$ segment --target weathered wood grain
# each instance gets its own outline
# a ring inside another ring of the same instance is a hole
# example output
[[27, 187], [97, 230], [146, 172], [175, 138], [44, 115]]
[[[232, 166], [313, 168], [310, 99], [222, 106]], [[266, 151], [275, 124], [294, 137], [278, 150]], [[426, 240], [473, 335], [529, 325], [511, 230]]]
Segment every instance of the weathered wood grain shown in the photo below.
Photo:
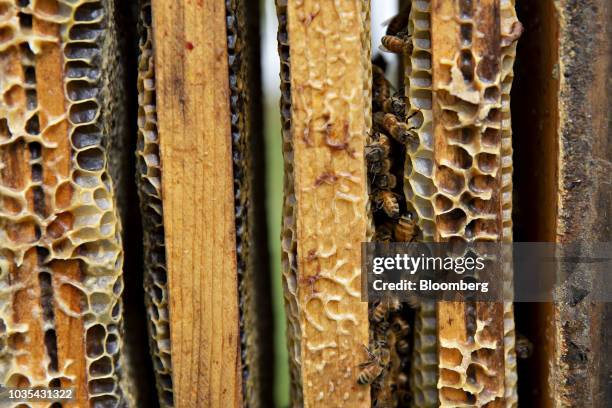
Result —
[[157, 90], [157, 111], [163, 173], [162, 186], [166, 251], [169, 277], [171, 340], [175, 405], [180, 407], [219, 406], [237, 407], [242, 404], [241, 386], [239, 317], [237, 287], [233, 181], [231, 147], [227, 42], [224, 1], [192, 1], [152, 0]]

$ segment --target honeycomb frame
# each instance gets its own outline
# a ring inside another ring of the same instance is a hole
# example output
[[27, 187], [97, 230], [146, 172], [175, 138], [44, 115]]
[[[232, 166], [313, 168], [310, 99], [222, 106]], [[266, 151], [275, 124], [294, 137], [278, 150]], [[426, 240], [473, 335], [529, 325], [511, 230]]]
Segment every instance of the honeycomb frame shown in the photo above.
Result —
[[[472, 79], [476, 75], [462, 72], [462, 62], [472, 59], [471, 33], [479, 27], [467, 26], [472, 7], [470, 3], [459, 1], [442, 4], [438, 1], [414, 0], [412, 4], [408, 29], [411, 34], [412, 52], [404, 58], [406, 90], [410, 104], [408, 114], [416, 114], [414, 125], [420, 140], [419, 146], [407, 151], [404, 190], [409, 209], [414, 209], [424, 240], [463, 240], [512, 241], [512, 146], [509, 97], [513, 74], [513, 65], [516, 52], [516, 41], [509, 41], [499, 51], [500, 72], [498, 77], [488, 79], [498, 83], [496, 92], [488, 88], [489, 95], [476, 96], [470, 86], [460, 83], [458, 78]], [[436, 406], [440, 403], [455, 406], [461, 402], [453, 387], [464, 391], [467, 383], [453, 382], [449, 378], [465, 378], [469, 357], [465, 367], [456, 371], [459, 360], [452, 358], [455, 343], [438, 326], [438, 315], [452, 312], [452, 306], [423, 303], [416, 313], [413, 362], [411, 384], [415, 406]], [[503, 324], [498, 342], [502, 343], [503, 358], [504, 364], [504, 384], [498, 386], [497, 397], [505, 399], [507, 406], [516, 406], [516, 359], [514, 353], [514, 323], [511, 303], [505, 303], [498, 324]], [[477, 19], [486, 23], [486, 13], [500, 9], [499, 42], [505, 36], [511, 36], [517, 20], [513, 1], [500, 0], [496, 9], [491, 1], [481, 5]], [[488, 133], [500, 133], [498, 144], [489, 150], [486, 146], [465, 144], [459, 131], [486, 134], [487, 128], [477, 131], [492, 109], [495, 113], [496, 125], [492, 123]], [[461, 182], [461, 177], [470, 179], [488, 177], [487, 174], [498, 174], [492, 184], [497, 183], [498, 192], [477, 197], [485, 205], [475, 206], [462, 195], [474, 192], [468, 182]], [[486, 200], [498, 194], [499, 209], [491, 206], [491, 215], [481, 214], [486, 208]], [[461, 26], [461, 31], [444, 33], [444, 24]], [[436, 40], [441, 43], [432, 48], [432, 25], [438, 25]], [[464, 403], [482, 405], [490, 401], [485, 398], [473, 400], [469, 399]], [[468, 221], [457, 222], [457, 210], [468, 216]], [[452, 35], [465, 37], [457, 47]], [[463, 305], [468, 312], [477, 313], [473, 306]], [[487, 158], [493, 159], [494, 165], [486, 169]], [[487, 96], [498, 97], [490, 106]], [[484, 47], [486, 56], [487, 48], [481, 41], [475, 48]], [[447, 57], [443, 52], [458, 52]], [[504, 273], [506, 278], [511, 271], [507, 269]], [[499, 226], [490, 224], [496, 219]], [[506, 294], [513, 289], [505, 287]], [[461, 205], [464, 200], [469, 206]], [[436, 64], [432, 58], [434, 51]]]
[[[472, 242], [511, 241], [511, 185], [512, 160], [509, 98], [517, 35], [520, 26], [512, 2], [492, 0], [475, 5], [469, 2], [457, 1], [456, 7], [433, 0], [436, 13], [432, 21], [434, 65], [434, 105], [435, 117], [436, 160], [434, 179], [438, 192], [436, 199], [436, 238], [442, 240]], [[468, 303], [461, 304], [443, 302], [438, 306], [440, 367], [438, 384], [442, 406], [481, 406], [492, 403], [516, 406], [516, 359], [514, 353], [514, 323], [511, 303], [497, 304]], [[451, 321], [451, 316], [466, 314], [464, 327]], [[512, 272], [506, 269], [505, 277]]]
[[[370, 401], [370, 387], [357, 384], [358, 365], [367, 355], [355, 355], [354, 350], [368, 344], [367, 308], [360, 303], [359, 245], [366, 239], [369, 221], [367, 209], [366, 172], [363, 151], [371, 122], [371, 114], [367, 108], [370, 100], [371, 72], [367, 44], [370, 40], [366, 32], [369, 2], [348, 0], [334, 3], [311, 4], [276, 1], [279, 20], [279, 53], [281, 57], [281, 112], [283, 123], [283, 149], [285, 160], [285, 184], [282, 245], [283, 253], [283, 283], [288, 321], [288, 340], [292, 378], [291, 397], [294, 406], [317, 406], [323, 404], [350, 404], [354, 406], [368, 406]], [[312, 44], [304, 41], [306, 32], [313, 34], [330, 51], [314, 54], [308, 50]], [[346, 77], [338, 72], [343, 71], [360, 84], [348, 93]], [[322, 71], [315, 69], [317, 63], [330, 66], [329, 77], [324, 79]], [[323, 200], [332, 200], [333, 206], [323, 208]], [[328, 36], [334, 42], [324, 41], [322, 35]], [[326, 237], [319, 241], [313, 240], [315, 236]]]
[[156, 385], [160, 406], [165, 408], [174, 406], [172, 381], [170, 322], [168, 301], [169, 293], [164, 240], [163, 209], [161, 182], [162, 174], [157, 123], [155, 68], [150, 0], [145, 0], [140, 4], [139, 27], [139, 56], [137, 86], [138, 94], [138, 124], [136, 157], [137, 173], [136, 178], [138, 189], [143, 227], [143, 240], [144, 266], [143, 281], [148, 319], [149, 340], [156, 380]]
[[3, 159], [0, 194], [0, 238], [4, 243], [0, 256], [0, 277], [3, 282], [1, 338], [6, 346], [2, 352], [0, 382], [10, 386], [76, 386], [77, 401], [96, 407], [111, 403], [134, 404], [137, 398], [130, 376], [130, 362], [123, 351], [122, 268], [123, 260], [120, 213], [117, 209], [122, 173], [117, 161], [124, 144], [124, 123], [115, 81], [122, 78], [123, 70], [117, 62], [118, 47], [113, 15], [115, 9], [112, 1], [62, 1], [55, 2], [4, 1], [0, 3], [0, 29], [3, 33], [0, 49], [3, 62], [0, 86], [4, 97], [0, 103], [0, 147]]

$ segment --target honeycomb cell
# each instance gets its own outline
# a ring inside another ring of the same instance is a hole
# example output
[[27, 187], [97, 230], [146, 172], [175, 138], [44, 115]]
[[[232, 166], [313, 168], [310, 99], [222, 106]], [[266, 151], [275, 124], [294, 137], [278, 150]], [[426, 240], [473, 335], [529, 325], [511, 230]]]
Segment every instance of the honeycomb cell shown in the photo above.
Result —
[[118, 336], [115, 334], [111, 333], [107, 335], [105, 346], [106, 352], [110, 355], [112, 355], [118, 353], [120, 344]]
[[74, 80], [69, 82], [66, 87], [67, 91], [67, 94], [71, 101], [76, 101], [95, 98], [97, 97], [100, 90], [92, 84], [87, 80]]
[[91, 406], [94, 408], [112, 408], [116, 407], [120, 400], [118, 396], [108, 394], [107, 395], [97, 396], [91, 398]]
[[500, 92], [499, 87], [495, 86], [490, 86], [485, 89], [485, 91], [484, 96], [487, 101], [494, 102], [500, 99]]
[[31, 383], [28, 377], [24, 375], [16, 373], [14, 374], [13, 374], [8, 378], [6, 382], [6, 386], [11, 387], [28, 387], [32, 384]]
[[461, 51], [461, 52], [458, 58], [457, 64], [463, 75], [464, 81], [469, 82], [473, 81], [474, 77], [474, 57], [472, 53], [469, 49], [465, 49]]
[[[66, 67], [66, 77], [69, 79], [80, 79], [94, 81], [100, 78], [101, 74], [99, 67], [90, 64], [86, 61], [73, 60], [70, 65]], [[71, 80], [66, 85], [70, 84]]]
[[469, 169], [472, 165], [473, 160], [471, 155], [463, 148], [459, 146], [453, 146], [451, 145], [446, 147], [446, 158], [445, 156], [444, 164], [452, 168], [463, 169]]
[[497, 77], [499, 73], [499, 67], [500, 63], [497, 59], [493, 57], [488, 55], [484, 55], [480, 60], [477, 65], [476, 72], [479, 79], [484, 83], [492, 83]]
[[92, 43], [82, 42], [74, 42], [66, 45], [64, 51], [65, 57], [70, 60], [81, 60], [90, 61], [96, 58], [100, 57], [100, 51], [97, 45]]
[[496, 126], [497, 122], [501, 122], [502, 115], [501, 112], [500, 108], [493, 108], [491, 109], [490, 109], [487, 115], [487, 120], [492, 126]]
[[461, 232], [465, 226], [467, 222], [467, 217], [465, 213], [462, 209], [456, 208], [448, 212], [437, 215], [436, 224], [439, 231], [445, 234], [455, 234]]
[[465, 47], [471, 45], [472, 41], [473, 30], [473, 26], [471, 22], [465, 22], [463, 23], [462, 23], [460, 28], [461, 34], [461, 39], [462, 43], [461, 45]]
[[92, 26], [88, 24], [80, 25], [75, 25], [70, 29], [69, 36], [71, 40], [76, 41], [87, 41], [85, 40], [96, 41], [97, 37], [103, 33], [103, 30]]
[[[140, 51], [137, 83], [138, 93], [138, 119], [137, 150], [136, 154], [138, 191], [142, 213], [145, 261], [144, 281], [150, 343], [159, 401], [162, 407], [173, 407], [173, 392], [170, 347], [170, 330], [169, 323], [167, 274], [165, 258], [163, 215], [163, 206], [161, 192], [161, 179], [162, 175], [158, 144], [159, 140], [157, 127], [156, 108], [155, 69], [153, 50], [153, 35], [151, 27], [151, 6], [149, 1], [142, 1], [139, 18], [139, 45]], [[108, 353], [115, 353], [118, 337], [109, 335], [106, 346]]]
[[460, 376], [457, 372], [446, 369], [441, 369], [440, 372], [440, 380], [442, 383], [449, 384], [459, 384], [461, 380]]
[[87, 348], [87, 355], [91, 358], [97, 358], [102, 355], [104, 351], [103, 344], [104, 339], [106, 335], [106, 330], [102, 325], [98, 324], [91, 327], [87, 330], [86, 340]]
[[111, 374], [113, 370], [113, 363], [111, 359], [107, 356], [103, 356], [90, 363], [89, 368], [89, 374], [93, 377], [102, 377], [107, 376]]
[[74, 17], [76, 21], [83, 22], [93, 22], [101, 20], [104, 15], [104, 10], [103, 6], [101, 2], [92, 2], [90, 3], [85, 3], [81, 5], [76, 9]]
[[111, 204], [110, 199], [108, 192], [104, 189], [96, 189], [94, 192], [94, 199], [96, 204], [100, 210], [107, 210], [111, 208]]
[[106, 394], [113, 393], [115, 387], [115, 383], [112, 379], [106, 378], [98, 378], [100, 379], [95, 379], [90, 382], [88, 386], [90, 394]]
[[79, 124], [89, 123], [93, 122], [96, 118], [99, 112], [99, 106], [97, 102], [92, 100], [72, 104], [69, 111], [69, 116], [72, 123], [76, 125]]
[[501, 134], [498, 129], [491, 128], [487, 128], [482, 135], [482, 142], [481, 142], [484, 147], [495, 149], [499, 148], [501, 144]]
[[[434, 74], [433, 97], [437, 111], [435, 134], [427, 145], [422, 144], [415, 152], [432, 147], [435, 164], [431, 176], [436, 192], [429, 199], [433, 205], [433, 234], [444, 240], [464, 245], [468, 242], [511, 240], [511, 184], [512, 161], [509, 96], [516, 42], [503, 43], [498, 55], [495, 41], [481, 34], [483, 20], [497, 21], [494, 13], [499, 13], [501, 27], [509, 27], [517, 21], [513, 1], [502, 1], [499, 9], [477, 6], [472, 0], [457, 1], [457, 8], [442, 6], [443, 2], [413, 1], [409, 25], [413, 38], [428, 38], [429, 56], [423, 57], [423, 51], [415, 46], [426, 42], [413, 41], [415, 49], [406, 63], [405, 77], [408, 83], [406, 93], [411, 96], [428, 93], [431, 89], [420, 89], [417, 85], [424, 85], [423, 77]], [[503, 320], [508, 323], [503, 330], [504, 353], [506, 372], [500, 389], [498, 383], [466, 384], [464, 361], [469, 362], [470, 354], [465, 348], [483, 349], [481, 343], [466, 346], [458, 343], [456, 349], [452, 343], [456, 340], [441, 338], [444, 344], [439, 347], [439, 358], [429, 358], [433, 362], [428, 371], [421, 354], [424, 349], [423, 339], [431, 338], [435, 350], [437, 325], [434, 314], [427, 320], [416, 314], [415, 359], [412, 378], [415, 406], [437, 406], [438, 387], [441, 406], [455, 406], [459, 403], [481, 406], [505, 396], [509, 407], [516, 404], [516, 377], [511, 348], [513, 341], [512, 306], [505, 304], [503, 310]], [[413, 180], [426, 175], [415, 170], [413, 155], [409, 153], [413, 166], [405, 167], [409, 187], [404, 186], [407, 206], [416, 208], [420, 218], [427, 213], [418, 211], [428, 198], [420, 196], [414, 188]], [[455, 46], [441, 45], [447, 28], [457, 39]], [[420, 140], [424, 141], [432, 130], [420, 128]], [[490, 386], [493, 397], [481, 391]], [[432, 15], [431, 10], [435, 3], [437, 15]], [[444, 382], [453, 383], [453, 387], [443, 387]], [[428, 337], [423, 334], [428, 330], [435, 335]], [[469, 326], [476, 330], [475, 319]], [[427, 225], [426, 220], [419, 220], [420, 225]], [[432, 24], [439, 27], [432, 33]], [[443, 365], [438, 372], [437, 361]]]
[[496, 179], [489, 175], [474, 175], [469, 182], [469, 187], [470, 191], [476, 194], [492, 194], [493, 190], [496, 186]]
[[453, 207], [453, 201], [447, 197], [441, 194], [438, 194], [435, 196], [434, 205], [437, 213], [442, 213], [450, 211]]
[[415, 174], [412, 180], [413, 184], [412, 185], [415, 192], [418, 196], [423, 197], [430, 197], [434, 194], [436, 190], [433, 183], [430, 179], [419, 174]]
[[15, 84], [11, 86], [11, 87], [4, 91], [3, 96], [4, 103], [9, 107], [15, 107], [15, 105], [21, 101], [24, 90], [20, 84]]
[[76, 157], [77, 163], [81, 169], [94, 172], [95, 171], [99, 171], [103, 169], [105, 165], [105, 159], [104, 152], [99, 148], [93, 147], [78, 152]]
[[26, 121], [25, 128], [26, 132], [31, 135], [38, 135], [40, 132], [40, 124], [38, 115], [33, 115]]
[[480, 153], [476, 156], [476, 160], [478, 169], [484, 173], [496, 174], [498, 167], [498, 163], [499, 157], [493, 154], [487, 153]]
[[440, 122], [444, 123], [445, 127], [451, 129], [460, 127], [461, 123], [459, 117], [459, 113], [453, 110], [446, 109], [441, 112], [440, 118]]
[[463, 190], [465, 186], [465, 180], [463, 174], [459, 173], [451, 168], [446, 166], [440, 166], [437, 170], [435, 175], [436, 181], [438, 188], [451, 196], [459, 195]]
[[90, 308], [94, 313], [98, 314], [102, 313], [107, 309], [107, 305], [111, 302], [111, 298], [108, 294], [100, 292], [95, 292], [88, 295]]
[[56, 239], [65, 236], [70, 230], [74, 220], [73, 214], [69, 212], [64, 212], [58, 214], [54, 221], [47, 226], [47, 233], [52, 239]]

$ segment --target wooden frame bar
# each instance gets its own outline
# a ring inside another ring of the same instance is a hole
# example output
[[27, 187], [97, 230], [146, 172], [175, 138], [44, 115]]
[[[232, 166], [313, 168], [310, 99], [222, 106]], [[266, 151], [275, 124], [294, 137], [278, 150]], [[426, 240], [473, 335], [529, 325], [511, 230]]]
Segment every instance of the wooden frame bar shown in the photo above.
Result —
[[157, 90], [157, 109], [163, 177], [162, 183], [166, 253], [169, 278], [171, 339], [175, 405], [182, 407], [211, 406], [239, 407], [242, 402], [239, 318], [237, 285], [233, 182], [226, 25], [224, 1], [196, 1], [152, 0]]

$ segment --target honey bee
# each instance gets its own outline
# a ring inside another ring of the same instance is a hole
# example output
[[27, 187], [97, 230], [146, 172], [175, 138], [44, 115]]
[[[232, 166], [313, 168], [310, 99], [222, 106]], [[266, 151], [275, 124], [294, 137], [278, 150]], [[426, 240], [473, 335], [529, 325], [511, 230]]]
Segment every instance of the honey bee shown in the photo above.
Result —
[[361, 371], [358, 377], [358, 383], [362, 385], [371, 384], [383, 373], [384, 367], [375, 361], [369, 361], [360, 365]]
[[391, 113], [397, 117], [401, 119], [405, 118], [406, 114], [406, 108], [405, 97], [400, 95], [396, 95], [389, 98], [384, 101], [383, 106], [383, 110], [388, 113]]
[[376, 193], [375, 198], [375, 202], [378, 208], [382, 208], [387, 216], [394, 219], [399, 217], [400, 213], [400, 209], [398, 200], [396, 194], [390, 191], [386, 190], [381, 190]]
[[388, 138], [385, 134], [378, 132], [376, 132], [373, 137], [375, 138], [375, 143], [380, 146], [382, 147], [385, 152], [385, 155], [388, 156], [391, 149], [391, 145], [389, 137]]
[[375, 146], [381, 149], [384, 156], [388, 156], [391, 149], [391, 144], [389, 138], [384, 134], [380, 132], [374, 132], [371, 137], [372, 142], [369, 146]]
[[368, 162], [369, 167], [368, 169], [370, 173], [370, 174], [375, 175], [384, 174], [388, 174], [390, 170], [392, 165], [391, 160], [387, 158], [383, 158], [382, 160]]
[[374, 241], [387, 243], [392, 241], [393, 235], [393, 226], [387, 223], [381, 225], [376, 227], [376, 231], [374, 237]]
[[381, 321], [375, 325], [374, 334], [375, 334], [375, 338], [386, 338], [390, 325], [389, 322], [383, 321]]
[[393, 317], [391, 324], [391, 330], [399, 337], [404, 337], [408, 335], [410, 330], [410, 326], [408, 323], [402, 316], [397, 315]]
[[402, 372], [398, 374], [397, 379], [397, 384], [399, 388], [408, 386], [409, 380], [408, 376], [406, 373]]
[[403, 407], [410, 406], [411, 398], [409, 391], [408, 384], [409, 379], [406, 373], [399, 373], [397, 377], [397, 389], [396, 393], [398, 405], [399, 407]]
[[382, 25], [387, 25], [386, 34], [389, 35], [395, 35], [400, 32], [406, 29], [408, 25], [409, 17], [411, 8], [410, 6], [410, 2], [406, 2], [408, 3], [401, 9], [399, 13], [384, 23]]
[[410, 9], [410, 4], [408, 3], [400, 12], [389, 20], [388, 20], [386, 32], [381, 41], [386, 50], [397, 53], [401, 53], [404, 51], [411, 52], [411, 49], [412, 43], [408, 41], [409, 36], [408, 28]]
[[386, 157], [384, 149], [380, 145], [373, 143], [365, 147], [365, 156], [368, 163], [374, 163], [381, 162]]
[[366, 159], [368, 167], [368, 172], [372, 175], [385, 174], [389, 172], [391, 168], [392, 164], [390, 159], [384, 153], [380, 146], [372, 145], [366, 147]]
[[396, 349], [399, 354], [403, 355], [407, 355], [410, 351], [410, 345], [409, 341], [405, 338], [399, 338], [396, 342]]
[[377, 188], [383, 190], [389, 190], [395, 188], [397, 182], [396, 178], [393, 174], [388, 173], [376, 175], [373, 181], [373, 185]]
[[390, 142], [388, 137], [378, 132], [377, 132], [372, 136], [373, 142], [365, 147], [365, 154], [367, 162], [372, 166], [376, 166], [383, 162], [383, 161], [388, 160], [391, 147]]
[[373, 118], [375, 125], [382, 129], [399, 142], [403, 144], [412, 143], [416, 143], [418, 140], [418, 136], [415, 131], [416, 127], [409, 127], [406, 123], [402, 122], [392, 113], [376, 112]]
[[385, 369], [386, 364], [384, 364], [379, 353], [380, 353], [376, 348], [373, 352], [365, 346], [364, 347], [368, 356], [368, 360], [364, 363], [359, 364], [359, 368], [361, 369], [357, 378], [357, 383], [362, 385], [371, 384], [378, 379]]
[[409, 55], [412, 51], [413, 47], [412, 41], [410, 41], [410, 37], [405, 31], [399, 33], [395, 35], [386, 35], [381, 38], [382, 48], [384, 50], [392, 53], [399, 54], [408, 53]]
[[377, 67], [381, 69], [383, 73], [383, 75], [386, 71], [387, 65], [388, 65], [385, 59], [380, 53], [376, 53], [373, 58], [372, 61], [372, 65]]
[[376, 323], [379, 323], [385, 319], [386, 319], [388, 310], [386, 306], [383, 302], [379, 302], [373, 309], [372, 314], [372, 318], [371, 320]]
[[377, 357], [381, 364], [386, 367], [390, 364], [391, 360], [391, 353], [389, 349], [387, 341], [382, 339], [376, 341], [374, 350]]
[[401, 216], [395, 228], [395, 239], [399, 242], [411, 242], [415, 240], [419, 233], [419, 229], [415, 217], [411, 212], [407, 212], [407, 213]]
[[387, 99], [391, 96], [391, 86], [390, 82], [386, 79], [384, 69], [374, 64], [372, 66], [373, 79], [372, 98], [373, 104], [375, 109], [378, 110], [382, 109], [383, 103]]
[[386, 298], [378, 303], [372, 310], [372, 321], [376, 323], [386, 320], [389, 313], [398, 311], [401, 307], [401, 303], [397, 299], [393, 298]]
[[528, 338], [521, 334], [517, 334], [515, 346], [516, 354], [518, 358], [522, 359], [526, 359], [530, 357], [533, 353], [533, 349], [534, 347], [532, 342]]

